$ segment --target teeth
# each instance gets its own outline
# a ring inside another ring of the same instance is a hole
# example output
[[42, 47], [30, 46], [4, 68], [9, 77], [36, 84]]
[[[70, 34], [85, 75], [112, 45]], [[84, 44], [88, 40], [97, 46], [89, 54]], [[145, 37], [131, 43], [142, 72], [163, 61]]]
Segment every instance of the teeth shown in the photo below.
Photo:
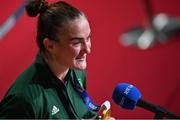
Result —
[[81, 56], [80, 56], [75, 59], [86, 59], [86, 54]]
[[86, 59], [78, 59], [84, 61]]
[[79, 59], [85, 59], [85, 57], [81, 57], [83, 58], [76, 58]]

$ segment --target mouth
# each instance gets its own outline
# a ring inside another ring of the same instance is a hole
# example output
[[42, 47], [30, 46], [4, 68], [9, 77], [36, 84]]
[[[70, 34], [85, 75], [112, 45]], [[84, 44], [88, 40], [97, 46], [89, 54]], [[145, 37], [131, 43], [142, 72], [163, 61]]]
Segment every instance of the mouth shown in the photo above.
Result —
[[76, 60], [81, 61], [85, 61], [87, 59], [85, 58], [76, 58]]
[[78, 60], [82, 61], [86, 60], [86, 55], [83, 56], [75, 58], [77, 59], [75, 60]]

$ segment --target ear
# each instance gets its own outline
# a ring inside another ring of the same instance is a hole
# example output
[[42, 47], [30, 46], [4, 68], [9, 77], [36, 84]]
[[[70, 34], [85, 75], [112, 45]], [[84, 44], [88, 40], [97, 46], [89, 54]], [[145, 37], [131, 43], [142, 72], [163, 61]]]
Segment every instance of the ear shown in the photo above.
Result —
[[46, 37], [43, 41], [43, 44], [46, 50], [48, 51], [52, 51], [54, 49], [54, 45], [53, 41], [47, 38]]

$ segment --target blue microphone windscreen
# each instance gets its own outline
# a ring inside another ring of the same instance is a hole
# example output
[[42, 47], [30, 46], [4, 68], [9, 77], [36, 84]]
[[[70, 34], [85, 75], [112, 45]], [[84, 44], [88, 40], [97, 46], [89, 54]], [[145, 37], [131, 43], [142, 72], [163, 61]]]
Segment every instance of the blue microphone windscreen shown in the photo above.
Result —
[[134, 109], [138, 101], [139, 99], [140, 101], [141, 96], [142, 96], [139, 90], [134, 86], [130, 84], [126, 83], [122, 83], [118, 84], [116, 88], [115, 88], [113, 92], [112, 97], [115, 103], [126, 109]]

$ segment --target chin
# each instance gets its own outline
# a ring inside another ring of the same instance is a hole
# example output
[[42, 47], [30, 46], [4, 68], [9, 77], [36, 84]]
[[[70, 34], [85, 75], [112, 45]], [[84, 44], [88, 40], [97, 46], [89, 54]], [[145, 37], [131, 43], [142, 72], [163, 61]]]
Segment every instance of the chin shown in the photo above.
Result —
[[83, 64], [79, 64], [76, 66], [74, 67], [77, 69], [81, 70], [85, 70], [87, 66], [87, 64], [85, 63]]
[[86, 68], [86, 66], [82, 66], [80, 67], [76, 67], [76, 69], [83, 70], [87, 69]]

